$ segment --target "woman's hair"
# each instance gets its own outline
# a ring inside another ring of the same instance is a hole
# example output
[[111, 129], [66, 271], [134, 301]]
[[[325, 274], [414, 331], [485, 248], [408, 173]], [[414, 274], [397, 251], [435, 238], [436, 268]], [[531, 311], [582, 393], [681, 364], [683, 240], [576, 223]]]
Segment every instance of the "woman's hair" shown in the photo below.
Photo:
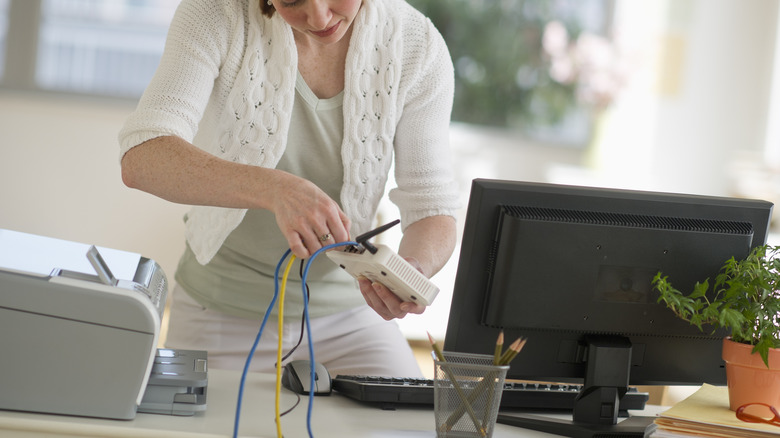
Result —
[[267, 0], [258, 0], [260, 5], [260, 8], [263, 14], [269, 17], [273, 16], [275, 9], [273, 5], [269, 5]]

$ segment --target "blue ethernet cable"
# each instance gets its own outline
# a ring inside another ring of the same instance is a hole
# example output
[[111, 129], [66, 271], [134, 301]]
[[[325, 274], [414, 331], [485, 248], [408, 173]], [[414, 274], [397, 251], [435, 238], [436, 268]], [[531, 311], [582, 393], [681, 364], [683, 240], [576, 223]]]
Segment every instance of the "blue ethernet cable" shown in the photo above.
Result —
[[[234, 426], [233, 438], [237, 438], [238, 434], [240, 414], [245, 383], [251, 361], [260, 340], [269, 316], [278, 298], [279, 292], [279, 273], [284, 262], [292, 251], [288, 249], [279, 261], [274, 273], [275, 287], [274, 294], [263, 318], [259, 331], [249, 353], [242, 373], [239, 387]], [[309, 322], [308, 301], [306, 298], [306, 287], [309, 267], [316, 257], [325, 251], [339, 246], [358, 245], [354, 240], [328, 245], [316, 251], [306, 262], [302, 276], [302, 290], [304, 297], [303, 301], [304, 307], [304, 318], [307, 335], [310, 363], [314, 364], [314, 353], [310, 326]], [[307, 413], [307, 430], [310, 438], [313, 438], [313, 433], [311, 427], [311, 419], [313, 407], [313, 395], [315, 384], [315, 366], [310, 366], [310, 384], [309, 401]]]
[[310, 326], [309, 322], [308, 303], [306, 299], [306, 288], [308, 273], [311, 263], [323, 252], [336, 247], [351, 245], [357, 245], [358, 242], [348, 241], [329, 245], [319, 249], [310, 257], [305, 266], [302, 277], [302, 290], [304, 297], [304, 316], [308, 342], [309, 357], [310, 363], [310, 373], [309, 400], [307, 414], [307, 428], [310, 438], [313, 438], [313, 433], [311, 427], [311, 419], [313, 407], [315, 380], [314, 353]]
[[247, 357], [240, 381], [234, 424], [233, 438], [237, 438], [238, 434], [240, 414], [245, 383], [251, 361], [255, 351], [258, 345], [269, 316], [274, 306], [279, 294], [279, 285], [278, 278], [281, 267], [291, 252], [292, 251], [288, 249], [279, 261], [274, 273], [275, 285], [274, 294], [263, 318], [259, 331]]

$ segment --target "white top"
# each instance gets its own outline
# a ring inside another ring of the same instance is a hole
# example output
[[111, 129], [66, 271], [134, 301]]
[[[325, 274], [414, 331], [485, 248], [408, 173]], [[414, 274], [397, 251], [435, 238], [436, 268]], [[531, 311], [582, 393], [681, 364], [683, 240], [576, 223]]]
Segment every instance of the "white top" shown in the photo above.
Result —
[[[267, 210], [253, 209], [248, 210], [241, 223], [231, 232], [213, 258], [205, 265], [198, 263], [188, 245], [178, 265], [175, 279], [197, 303], [210, 309], [237, 316], [252, 318], [263, 315], [275, 292], [274, 273], [281, 257], [288, 248], [287, 241], [279, 230], [273, 213]], [[343, 136], [342, 93], [328, 99], [318, 99], [299, 74], [296, 83], [296, 95], [288, 144], [277, 168], [305, 178], [318, 186], [333, 199], [339, 199], [343, 178], [340, 151]], [[309, 316], [320, 317], [366, 304], [354, 279], [325, 256], [316, 258], [310, 267], [307, 283], [313, 292], [309, 300]], [[288, 281], [284, 308], [288, 318], [301, 318], [303, 310], [302, 286], [297, 264]], [[270, 313], [277, 316], [278, 310], [275, 305]]]
[[[403, 227], [428, 216], [454, 214], [459, 202], [451, 167], [448, 132], [453, 93], [453, 67], [445, 43], [430, 21], [402, 0], [373, 0], [364, 2], [356, 18], [346, 63], [344, 98], [344, 139], [341, 150], [344, 176], [340, 204], [353, 223], [352, 236], [370, 230], [394, 156], [397, 187], [390, 192], [390, 199], [399, 207]], [[271, 19], [260, 13], [257, 0], [183, 0], [175, 14], [158, 71], [119, 135], [120, 157], [134, 146], [161, 135], [176, 135], [226, 160], [267, 167], [276, 167], [286, 147], [297, 72], [297, 55], [291, 27], [276, 13]], [[205, 264], [212, 258], [232, 230], [241, 222], [247, 210], [194, 206], [187, 216], [186, 237], [199, 262]]]

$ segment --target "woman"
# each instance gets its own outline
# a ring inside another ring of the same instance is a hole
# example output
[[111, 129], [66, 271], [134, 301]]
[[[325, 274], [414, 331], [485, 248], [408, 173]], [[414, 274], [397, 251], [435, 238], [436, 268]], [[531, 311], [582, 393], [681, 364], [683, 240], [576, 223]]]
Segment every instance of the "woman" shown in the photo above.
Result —
[[[445, 44], [429, 21], [401, 0], [183, 0], [174, 17], [159, 69], [119, 136], [124, 184], [175, 202], [194, 205], [185, 219], [187, 245], [176, 272], [167, 347], [208, 350], [211, 367], [241, 368], [273, 293], [273, 271], [287, 247], [302, 260], [327, 244], [346, 241], [374, 227], [376, 212], [393, 160], [397, 185], [389, 197], [399, 208], [404, 234], [397, 252], [430, 278], [451, 256], [455, 240], [454, 212], [458, 201], [450, 166], [448, 130], [453, 88], [452, 65]], [[419, 304], [403, 303], [382, 285], [360, 280], [358, 294], [353, 281], [325, 257], [316, 258], [309, 276], [311, 326], [317, 359], [333, 373], [414, 376], [421, 373], [394, 319], [425, 310]], [[254, 370], [271, 370], [275, 364], [277, 335], [269, 324], [253, 361]], [[303, 295], [290, 279], [285, 307], [286, 320], [301, 316]], [[282, 330], [286, 349], [292, 348], [300, 334], [299, 319]], [[303, 347], [290, 358], [308, 357]]]

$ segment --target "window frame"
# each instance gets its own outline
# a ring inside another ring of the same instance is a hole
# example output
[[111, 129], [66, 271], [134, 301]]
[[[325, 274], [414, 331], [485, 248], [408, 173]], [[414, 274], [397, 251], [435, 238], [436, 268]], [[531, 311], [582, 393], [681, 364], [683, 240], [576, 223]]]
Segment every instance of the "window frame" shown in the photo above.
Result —
[[0, 83], [1, 87], [22, 90], [39, 90], [40, 88], [36, 85], [35, 78], [36, 61], [38, 40], [38, 32], [41, 20], [40, 15], [42, 0], [10, 0], [8, 12], [8, 24], [6, 38], [4, 69]]

